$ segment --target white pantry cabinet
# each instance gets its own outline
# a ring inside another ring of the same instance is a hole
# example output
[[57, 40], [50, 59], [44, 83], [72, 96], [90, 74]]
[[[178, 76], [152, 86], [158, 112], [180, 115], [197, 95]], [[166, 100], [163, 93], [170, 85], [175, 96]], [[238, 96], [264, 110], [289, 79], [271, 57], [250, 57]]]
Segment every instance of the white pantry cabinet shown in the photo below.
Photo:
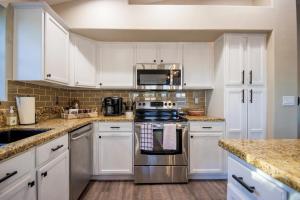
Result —
[[218, 140], [224, 137], [224, 131], [225, 127], [223, 122], [195, 122], [191, 121], [190, 124], [190, 137], [189, 141], [190, 147], [190, 165], [189, 163], [190, 169], [190, 174], [208, 174], [221, 175], [225, 174], [225, 163], [224, 152], [218, 145]]
[[99, 131], [97, 134], [97, 140], [98, 148], [95, 148], [97, 152], [93, 152], [97, 155], [97, 163], [94, 163], [98, 166], [98, 170], [95, 175], [131, 175], [133, 172], [133, 134], [132, 123], [126, 122], [104, 123], [99, 122]]
[[100, 80], [100, 87], [103, 88], [129, 88], [129, 89], [134, 87], [134, 75], [135, 53], [135, 45], [132, 43], [99, 43], [99, 53], [100, 72], [99, 76]]
[[52, 160], [48, 163], [42, 167], [38, 169], [37, 173], [38, 185], [38, 199], [41, 200], [54, 200], [52, 199], [68, 200], [69, 198], [69, 153], [67, 150], [56, 158]]
[[227, 138], [238, 139], [264, 139], [266, 136], [266, 102], [265, 89], [263, 88], [244, 89], [240, 88], [225, 88], [225, 116], [227, 124]]
[[60, 84], [68, 84], [69, 80], [69, 67], [68, 63], [69, 59], [69, 33], [67, 28], [52, 11], [50, 15], [47, 11], [44, 4], [37, 3], [27, 7], [26, 4], [17, 4], [14, 8], [14, 80], [39, 81], [44, 81], [44, 80]]
[[208, 115], [225, 117], [226, 121], [226, 137], [236, 139], [262, 139], [266, 137], [266, 118], [267, 106], [266, 71], [266, 34], [225, 34], [218, 39], [217, 39], [214, 45], [215, 81], [216, 90], [212, 91], [209, 96], [208, 109]]
[[179, 43], [138, 43], [137, 46], [136, 59], [136, 63], [182, 63], [182, 45]]
[[225, 85], [228, 86], [244, 86], [242, 85], [251, 86], [264, 86], [266, 78], [266, 36], [263, 34], [229, 34], [225, 36], [226, 46], [225, 54], [226, 52], [225, 67]]
[[213, 88], [213, 43], [187, 43], [183, 45], [183, 55], [184, 81], [184, 89], [209, 89]]
[[97, 58], [96, 57], [97, 53], [97, 48], [96, 41], [91, 40], [87, 38], [75, 34], [71, 34], [70, 43], [70, 75], [71, 73], [70, 81], [70, 85], [72, 86], [85, 87], [96, 87]]

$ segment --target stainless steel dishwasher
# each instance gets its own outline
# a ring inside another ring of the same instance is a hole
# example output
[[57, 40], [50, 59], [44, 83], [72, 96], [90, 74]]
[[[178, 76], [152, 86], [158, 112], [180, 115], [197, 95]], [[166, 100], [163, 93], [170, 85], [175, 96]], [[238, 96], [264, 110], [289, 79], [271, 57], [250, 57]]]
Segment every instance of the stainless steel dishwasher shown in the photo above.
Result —
[[70, 132], [70, 190], [70, 200], [77, 200], [89, 182], [91, 177], [92, 171], [92, 141], [93, 125], [89, 124]]

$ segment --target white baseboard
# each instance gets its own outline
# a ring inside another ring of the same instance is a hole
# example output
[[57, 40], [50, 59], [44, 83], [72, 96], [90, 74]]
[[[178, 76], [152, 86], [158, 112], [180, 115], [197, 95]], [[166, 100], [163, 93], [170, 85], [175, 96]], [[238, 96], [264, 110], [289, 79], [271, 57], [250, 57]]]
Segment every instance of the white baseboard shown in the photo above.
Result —
[[189, 180], [226, 180], [227, 178], [227, 174], [190, 174], [189, 176]]

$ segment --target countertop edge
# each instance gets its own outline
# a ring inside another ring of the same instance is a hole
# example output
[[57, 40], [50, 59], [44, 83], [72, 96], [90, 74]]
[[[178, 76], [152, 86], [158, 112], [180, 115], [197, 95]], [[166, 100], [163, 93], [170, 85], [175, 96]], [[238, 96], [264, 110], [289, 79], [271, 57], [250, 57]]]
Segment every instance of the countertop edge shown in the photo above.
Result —
[[248, 155], [237, 148], [227, 143], [222, 139], [218, 141], [218, 145], [225, 150], [239, 158], [247, 163], [260, 170], [274, 179], [280, 182], [297, 191], [298, 192], [300, 192], [300, 182], [295, 180], [294, 181], [295, 177], [293, 175], [270, 164], [269, 163], [258, 158], [254, 155]]

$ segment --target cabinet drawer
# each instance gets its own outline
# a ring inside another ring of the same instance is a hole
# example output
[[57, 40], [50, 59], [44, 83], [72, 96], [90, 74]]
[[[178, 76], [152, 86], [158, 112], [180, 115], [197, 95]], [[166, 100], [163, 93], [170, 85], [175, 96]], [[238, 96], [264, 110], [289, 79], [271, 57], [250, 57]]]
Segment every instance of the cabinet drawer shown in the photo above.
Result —
[[[228, 159], [228, 183], [231, 184], [235, 185], [237, 188], [248, 196], [254, 199], [265, 200], [263, 199], [282, 200], [286, 200], [287, 196], [287, 194], [284, 190], [267, 179], [255, 171], [252, 170], [247, 167], [241, 163], [230, 157]], [[253, 187], [252, 190], [247, 189], [247, 185], [249, 187]]]
[[214, 122], [190, 122], [190, 131], [193, 132], [223, 132], [224, 130], [224, 123]]
[[106, 123], [99, 122], [99, 131], [102, 132], [131, 132], [133, 130], [132, 123], [130, 122], [104, 122]]
[[34, 163], [35, 151], [31, 150], [27, 152], [19, 155], [19, 156], [12, 158], [6, 161], [0, 163], [0, 190], [1, 190], [5, 187], [21, 177], [27, 173], [35, 169], [35, 161]]
[[49, 142], [38, 147], [37, 146], [36, 157], [37, 155], [36, 160], [37, 166], [40, 166], [50, 160], [58, 156], [59, 155], [67, 149], [68, 149], [68, 134], [65, 135]]

